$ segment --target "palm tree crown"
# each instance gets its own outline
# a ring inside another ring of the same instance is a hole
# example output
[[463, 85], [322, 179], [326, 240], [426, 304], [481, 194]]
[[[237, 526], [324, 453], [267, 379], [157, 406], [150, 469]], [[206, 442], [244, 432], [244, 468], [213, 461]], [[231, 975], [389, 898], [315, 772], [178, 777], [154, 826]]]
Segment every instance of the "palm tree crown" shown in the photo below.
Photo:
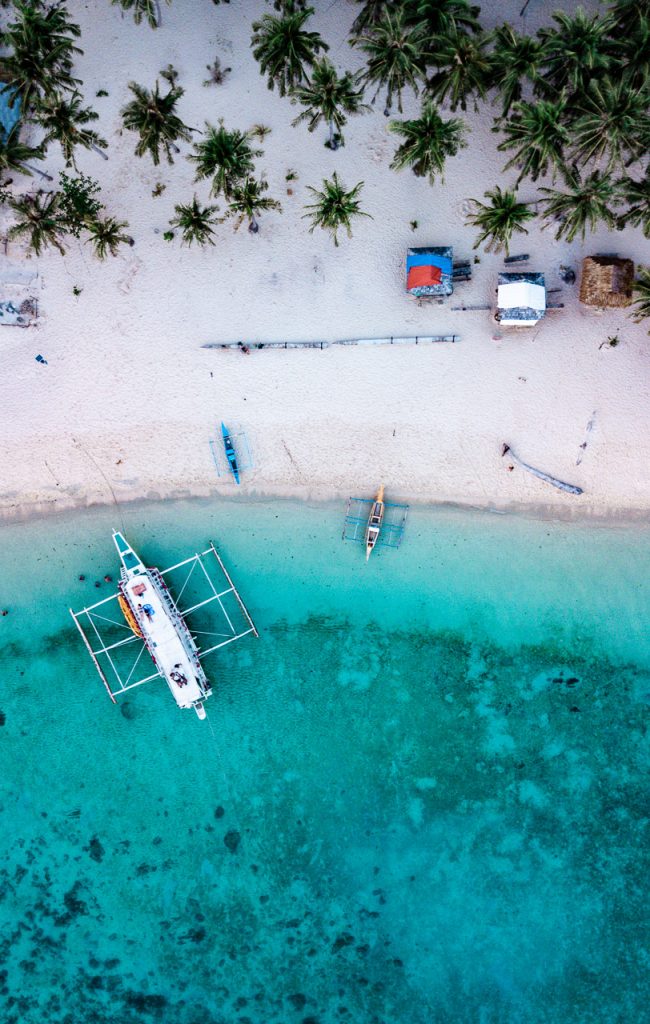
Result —
[[68, 100], [58, 94], [43, 99], [38, 105], [36, 116], [37, 121], [45, 131], [43, 143], [46, 147], [53, 139], [60, 143], [64, 158], [67, 166], [75, 165], [75, 149], [77, 145], [99, 152], [104, 159], [109, 159], [100, 151], [107, 148], [107, 142], [93, 130], [85, 127], [98, 119], [98, 114], [90, 108], [82, 108], [82, 97], [75, 91]]
[[83, 53], [72, 41], [80, 36], [80, 26], [69, 20], [67, 10], [58, 4], [47, 5], [41, 0], [15, 0], [14, 8], [17, 18], [0, 35], [0, 43], [10, 51], [1, 61], [4, 79], [8, 86], [16, 91], [26, 109], [41, 98], [62, 90], [73, 91], [80, 82], [71, 75], [74, 55]]
[[646, 318], [650, 317], [650, 267], [642, 267], [639, 271], [639, 275], [634, 286], [634, 303], [636, 307], [634, 319], [638, 322]]
[[184, 93], [183, 89], [173, 83], [165, 96], [160, 94], [158, 79], [151, 91], [133, 82], [129, 82], [129, 88], [135, 98], [125, 106], [121, 112], [125, 128], [138, 133], [140, 137], [135, 150], [136, 155], [141, 156], [149, 152], [155, 165], [159, 165], [161, 148], [163, 150], [169, 163], [173, 163], [172, 151], [179, 153], [176, 140], [190, 141], [192, 137], [191, 130], [175, 113], [177, 103]]
[[190, 204], [180, 204], [175, 206], [176, 217], [170, 221], [170, 227], [182, 230], [182, 242], [189, 246], [194, 242], [202, 246], [206, 244], [214, 245], [214, 226], [217, 221], [214, 215], [219, 209], [216, 205], [201, 207], [195, 194]]
[[458, 29], [468, 32], [481, 33], [481, 28], [478, 18], [480, 7], [471, 5], [467, 0], [408, 0], [408, 7], [410, 12], [410, 20], [415, 24], [423, 22], [430, 36], [443, 35]]
[[516, 149], [515, 154], [507, 164], [506, 169], [516, 164], [520, 170], [517, 184], [527, 175], [534, 181], [550, 167], [555, 171], [564, 167], [564, 150], [569, 142], [570, 136], [567, 128], [563, 122], [565, 107], [564, 101], [554, 102], [541, 100], [534, 104], [519, 102], [514, 105], [514, 115], [502, 125], [506, 137], [498, 146], [499, 150]]
[[7, 135], [0, 131], [0, 181], [7, 172], [16, 172], [31, 176], [34, 169], [26, 162], [36, 159], [41, 160], [44, 154], [42, 146], [32, 147], [20, 141], [20, 133], [21, 125], [18, 121]]
[[543, 201], [545, 208], [544, 215], [545, 219], [559, 221], [555, 238], [565, 237], [570, 243], [579, 232], [583, 240], [588, 226], [593, 231], [602, 220], [608, 228], [616, 227], [616, 216], [610, 204], [615, 203], [618, 195], [616, 186], [609, 176], [598, 171], [593, 171], [583, 182], [576, 170], [566, 175], [568, 190], [562, 191], [546, 188], [540, 188], [547, 196]]
[[128, 223], [119, 221], [111, 216], [97, 219], [86, 224], [89, 235], [86, 242], [93, 244], [95, 253], [99, 259], [104, 259], [109, 253], [116, 257], [120, 244], [134, 245], [133, 239], [124, 233], [123, 229], [128, 227]]
[[641, 157], [650, 150], [650, 90], [647, 86], [639, 90], [631, 88], [623, 77], [616, 80], [606, 77], [601, 80], [593, 79], [572, 110], [576, 119], [571, 126], [573, 156], [581, 165], [592, 160], [600, 161], [607, 156], [607, 165], [610, 169], [619, 164], [630, 163]]
[[514, 232], [528, 233], [524, 224], [536, 216], [526, 203], [518, 202], [514, 191], [503, 191], [497, 185], [494, 190], [488, 190], [484, 195], [491, 200], [489, 205], [472, 199], [476, 211], [469, 216], [470, 223], [482, 229], [473, 247], [477, 248], [481, 243], [488, 239], [487, 251], [499, 251], [503, 249], [508, 253], [511, 239]]
[[[161, 16], [159, 0], [111, 0], [112, 4], [120, 6], [124, 10], [129, 10], [133, 12], [134, 23], [139, 24], [144, 20], [153, 28], [159, 27], [162, 21]], [[171, 0], [166, 0], [167, 4], [171, 5]]]
[[30, 247], [38, 256], [46, 248], [53, 246], [64, 256], [65, 252], [60, 238], [65, 232], [65, 226], [59, 214], [60, 193], [39, 191], [35, 194], [26, 194], [16, 198], [9, 198], [8, 205], [20, 219], [7, 232], [10, 239], [26, 237]]
[[323, 190], [319, 191], [311, 186], [307, 186], [316, 198], [316, 202], [305, 207], [307, 211], [303, 216], [311, 220], [310, 232], [314, 231], [317, 226], [329, 231], [332, 234], [335, 246], [338, 246], [337, 232], [343, 226], [346, 230], [349, 238], [352, 234], [350, 220], [355, 216], [364, 216], [369, 217], [370, 215], [360, 210], [358, 196], [363, 186], [364, 182], [358, 182], [351, 190], [346, 190], [344, 186], [339, 180], [335, 171], [331, 180], [323, 179]]
[[[342, 128], [347, 122], [347, 115], [368, 111], [370, 107], [363, 103], [363, 89], [358, 87], [355, 77], [349, 71], [339, 78], [333, 64], [324, 56], [314, 64], [311, 76], [307, 83], [294, 91], [294, 98], [306, 108], [292, 123], [296, 125], [303, 121], [308, 121], [308, 131], [313, 132], [322, 120], [329, 125], [329, 138], [327, 144], [332, 150], [343, 144]], [[335, 128], [339, 134], [338, 141], [335, 137]]]
[[607, 70], [611, 61], [609, 53], [609, 36], [614, 26], [614, 20], [610, 15], [589, 17], [582, 8], [578, 7], [574, 16], [558, 11], [552, 16], [558, 28], [541, 28], [538, 35], [543, 47], [544, 80], [552, 97], [556, 96], [564, 90], [578, 94], [583, 92], [593, 76]]
[[216, 128], [206, 122], [206, 132], [204, 138], [194, 145], [195, 152], [187, 158], [196, 164], [196, 181], [212, 177], [211, 195], [217, 196], [220, 192], [226, 197], [230, 196], [235, 185], [254, 171], [254, 158], [262, 155], [262, 150], [252, 148], [250, 133], [237, 130], [227, 130], [222, 123]]
[[527, 79], [535, 86], [539, 81], [539, 70], [543, 52], [542, 44], [538, 39], [525, 35], [520, 35], [507, 23], [495, 29], [492, 35], [494, 49], [491, 57], [492, 69], [491, 84], [499, 90], [502, 101], [502, 119], [507, 117], [513, 104], [522, 99], [522, 81]]
[[417, 177], [428, 176], [429, 182], [433, 185], [436, 173], [442, 176], [446, 158], [457, 154], [459, 150], [467, 145], [465, 139], [466, 125], [460, 118], [454, 118], [444, 122], [431, 100], [427, 100], [423, 105], [420, 118], [415, 120], [393, 121], [389, 123], [389, 130], [404, 137], [405, 141], [397, 150], [390, 167], [399, 171], [409, 165]]
[[259, 229], [256, 217], [258, 213], [269, 210], [281, 211], [281, 205], [276, 199], [262, 195], [268, 188], [268, 182], [247, 177], [246, 180], [236, 185], [229, 200], [230, 213], [239, 215], [236, 230], [240, 225], [243, 219], [248, 217], [249, 223], [249, 231], [256, 234]]
[[493, 74], [493, 61], [485, 49], [487, 37], [482, 35], [471, 36], [455, 27], [445, 34], [432, 39], [427, 54], [427, 62], [436, 66], [439, 70], [428, 80], [427, 89], [431, 96], [441, 102], [449, 101], [452, 110], [456, 110], [459, 105], [465, 111], [468, 98], [473, 95], [475, 109], [477, 109], [476, 97], [485, 99]]
[[368, 56], [367, 66], [360, 76], [360, 81], [377, 87], [371, 102], [373, 103], [382, 88], [386, 88], [385, 113], [387, 117], [392, 107], [393, 95], [397, 95], [398, 109], [402, 113], [401, 91], [409, 85], [417, 95], [418, 85], [424, 74], [424, 55], [427, 38], [426, 29], [422, 26], [413, 27], [407, 21], [406, 12], [402, 7], [392, 11], [386, 11], [371, 31], [351, 40], [351, 45], [359, 47]]
[[317, 32], [304, 31], [304, 25], [314, 12], [314, 8], [296, 9], [293, 3], [285, 5], [285, 12], [281, 17], [265, 14], [260, 20], [253, 23], [253, 34], [251, 42], [255, 59], [259, 62], [261, 74], [268, 74], [268, 88], [273, 89], [276, 83], [281, 96], [297, 87], [305, 75], [305, 67], [313, 65], [319, 52], [330, 49]]
[[627, 204], [627, 210], [620, 216], [618, 227], [624, 227], [629, 224], [633, 226], [640, 227], [645, 237], [650, 239], [650, 168], [647, 168], [645, 177], [639, 181], [629, 177], [625, 177], [618, 182], [618, 192]]

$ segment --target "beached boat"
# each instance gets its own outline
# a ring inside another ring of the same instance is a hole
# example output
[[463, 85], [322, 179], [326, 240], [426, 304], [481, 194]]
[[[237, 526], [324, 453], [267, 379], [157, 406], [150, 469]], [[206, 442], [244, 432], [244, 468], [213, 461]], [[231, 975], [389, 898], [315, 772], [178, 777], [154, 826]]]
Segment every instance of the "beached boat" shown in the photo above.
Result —
[[199, 653], [191, 633], [157, 568], [146, 568], [121, 533], [114, 532], [113, 537], [122, 562], [121, 577], [118, 587], [118, 601], [129, 625], [142, 639], [160, 675], [164, 677], [178, 706], [182, 708], [194, 708], [200, 719], [206, 718], [203, 701], [213, 693], [199, 659]]
[[384, 513], [384, 485], [382, 485], [371, 507], [367, 525], [365, 538], [366, 548], [366, 560], [368, 560], [378, 540], [380, 534]]
[[224, 446], [226, 457], [231, 471], [236, 483], [240, 485], [239, 469], [235, 449], [229, 431], [222, 421], [221, 427]]

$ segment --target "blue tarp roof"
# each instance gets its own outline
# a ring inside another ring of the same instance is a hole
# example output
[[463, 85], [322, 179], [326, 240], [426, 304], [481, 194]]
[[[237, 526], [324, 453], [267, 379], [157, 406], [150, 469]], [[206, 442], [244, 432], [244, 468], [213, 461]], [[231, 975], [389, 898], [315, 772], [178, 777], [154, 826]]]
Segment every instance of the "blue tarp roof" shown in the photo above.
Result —
[[453, 291], [453, 274], [452, 247], [442, 247], [408, 248], [406, 260], [407, 282], [407, 292], [417, 297], [450, 295]]
[[15, 89], [5, 84], [0, 84], [0, 135], [4, 142], [20, 119], [21, 113], [21, 102], [19, 98], [15, 98], [12, 104], [12, 99], [16, 93]]

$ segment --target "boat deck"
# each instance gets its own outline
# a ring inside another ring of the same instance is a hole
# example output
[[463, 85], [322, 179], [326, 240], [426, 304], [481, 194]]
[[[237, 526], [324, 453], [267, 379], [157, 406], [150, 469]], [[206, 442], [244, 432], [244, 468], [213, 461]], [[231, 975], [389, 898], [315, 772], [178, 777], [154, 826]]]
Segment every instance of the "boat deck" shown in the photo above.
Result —
[[178, 707], [188, 708], [205, 698], [207, 687], [201, 679], [202, 671], [192, 660], [179, 633], [177, 624], [173, 621], [171, 609], [148, 574], [140, 574], [123, 581], [123, 590], [132, 606], [137, 622], [141, 629], [146, 646], [166, 680]]

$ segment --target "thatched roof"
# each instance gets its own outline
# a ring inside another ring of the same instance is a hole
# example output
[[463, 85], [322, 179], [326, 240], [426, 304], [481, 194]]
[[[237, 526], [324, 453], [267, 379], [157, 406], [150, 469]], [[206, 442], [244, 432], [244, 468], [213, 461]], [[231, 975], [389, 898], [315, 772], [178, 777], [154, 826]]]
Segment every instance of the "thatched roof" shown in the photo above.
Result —
[[580, 301], [585, 304], [597, 307], [619, 307], [626, 306], [631, 302], [634, 279], [634, 264], [632, 260], [611, 256], [590, 256], [583, 259], [582, 275], [580, 287]]

